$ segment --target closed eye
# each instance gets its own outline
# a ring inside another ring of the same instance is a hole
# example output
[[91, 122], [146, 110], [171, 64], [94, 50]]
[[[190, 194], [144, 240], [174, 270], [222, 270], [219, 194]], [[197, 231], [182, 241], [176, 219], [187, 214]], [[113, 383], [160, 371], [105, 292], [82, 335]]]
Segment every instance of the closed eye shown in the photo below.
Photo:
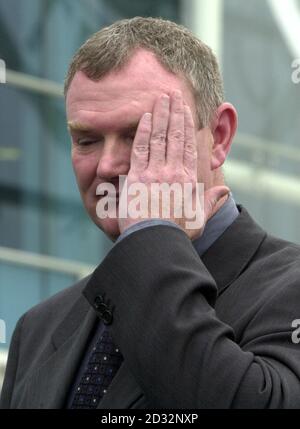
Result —
[[134, 141], [135, 135], [129, 135], [125, 137], [126, 141], [130, 143], [132, 143]]
[[[86, 138], [88, 137], [83, 138], [75, 137], [74, 135], [73, 139], [74, 143], [79, 146], [84, 147], [90, 146], [97, 143], [101, 143], [105, 141], [104, 137], [94, 137]], [[128, 135], [127, 133], [121, 138], [124, 140], [128, 143], [131, 144], [133, 143], [135, 136], [135, 131], [131, 131]]]
[[79, 139], [75, 140], [75, 143], [80, 146], [89, 146], [91, 145], [99, 142], [99, 140], [94, 140], [82, 139]]
[[83, 141], [79, 140], [78, 142], [77, 140], [77, 144], [81, 146], [86, 146], [90, 145], [94, 143], [94, 141]]

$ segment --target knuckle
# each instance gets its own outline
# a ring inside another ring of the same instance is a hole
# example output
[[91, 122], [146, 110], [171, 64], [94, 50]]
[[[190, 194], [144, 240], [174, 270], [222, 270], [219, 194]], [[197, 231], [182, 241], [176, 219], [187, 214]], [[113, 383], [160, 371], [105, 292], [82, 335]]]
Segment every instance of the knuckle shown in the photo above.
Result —
[[169, 179], [171, 183], [182, 183], [184, 180], [184, 175], [181, 171], [177, 170], [175, 171], [170, 171], [169, 175]]
[[140, 179], [142, 183], [152, 183], [156, 181], [155, 178], [155, 176], [151, 171], [147, 170], [140, 175]]
[[160, 131], [154, 131], [152, 134], [151, 139], [155, 144], [164, 145], [165, 143], [166, 136], [164, 132]]
[[173, 180], [174, 175], [174, 171], [168, 167], [166, 167], [161, 170], [161, 173], [165, 181], [169, 182]]
[[138, 144], [138, 146], [137, 144], [133, 150], [134, 154], [139, 156], [139, 155], [143, 154], [147, 154], [149, 150], [148, 145], [146, 144]]
[[183, 131], [178, 129], [179, 130], [174, 130], [170, 131], [169, 136], [170, 139], [175, 141], [182, 142], [184, 138], [184, 134]]
[[184, 111], [183, 107], [180, 104], [178, 105], [173, 106], [173, 110], [174, 114], [181, 115], [185, 112]]
[[185, 151], [189, 154], [195, 156], [197, 155], [197, 152], [194, 144], [192, 143], [186, 143], [185, 146]]
[[140, 179], [139, 175], [134, 172], [130, 171], [128, 174], [128, 180], [133, 183], [135, 183], [139, 181]]

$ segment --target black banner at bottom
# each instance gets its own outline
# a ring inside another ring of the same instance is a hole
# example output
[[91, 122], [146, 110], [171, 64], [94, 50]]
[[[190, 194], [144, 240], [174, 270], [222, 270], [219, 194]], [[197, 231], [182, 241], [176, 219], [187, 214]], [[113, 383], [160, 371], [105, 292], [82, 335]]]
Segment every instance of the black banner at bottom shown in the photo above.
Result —
[[34, 426], [34, 423], [51, 425], [67, 423], [68, 424], [84, 425], [89, 424], [89, 429], [102, 425], [121, 425], [129, 427], [133, 427], [150, 424], [158, 425], [181, 424], [199, 425], [217, 423], [232, 423], [235, 421], [255, 425], [263, 423], [270, 423], [273, 419], [278, 424], [282, 424], [286, 425], [292, 418], [294, 420], [300, 417], [300, 410], [193, 410], [89, 410], [0, 410], [0, 421], [4, 420], [10, 424], [21, 423], [23, 427], [27, 422]]

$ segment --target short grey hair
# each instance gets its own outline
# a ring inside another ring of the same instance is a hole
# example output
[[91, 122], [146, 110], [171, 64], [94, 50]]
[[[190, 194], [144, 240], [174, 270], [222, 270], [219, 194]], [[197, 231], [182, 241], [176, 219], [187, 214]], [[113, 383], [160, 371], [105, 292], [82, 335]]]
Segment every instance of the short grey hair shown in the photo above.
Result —
[[154, 53], [158, 61], [169, 71], [185, 79], [191, 89], [194, 96], [197, 116], [199, 123], [199, 127], [209, 126], [215, 114], [216, 110], [224, 101], [224, 95], [223, 82], [217, 60], [211, 49], [186, 28], [173, 22], [158, 18], [144, 17], [136, 17], [118, 21], [111, 25], [100, 30], [90, 37], [79, 49], [73, 58], [69, 67], [65, 82], [64, 92], [66, 96], [71, 83], [77, 71], [83, 71], [88, 78], [97, 81], [110, 72], [121, 69], [129, 60], [137, 49], [142, 48]]

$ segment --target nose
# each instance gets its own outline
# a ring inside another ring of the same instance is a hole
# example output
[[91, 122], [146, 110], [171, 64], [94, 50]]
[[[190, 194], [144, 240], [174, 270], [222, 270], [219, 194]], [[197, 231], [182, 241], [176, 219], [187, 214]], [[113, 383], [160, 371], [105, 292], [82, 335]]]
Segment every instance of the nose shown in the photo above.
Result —
[[118, 139], [114, 137], [106, 138], [99, 156], [97, 168], [97, 177], [101, 179], [110, 180], [119, 176], [120, 175], [127, 175], [130, 168], [130, 159], [131, 147], [125, 142]]

